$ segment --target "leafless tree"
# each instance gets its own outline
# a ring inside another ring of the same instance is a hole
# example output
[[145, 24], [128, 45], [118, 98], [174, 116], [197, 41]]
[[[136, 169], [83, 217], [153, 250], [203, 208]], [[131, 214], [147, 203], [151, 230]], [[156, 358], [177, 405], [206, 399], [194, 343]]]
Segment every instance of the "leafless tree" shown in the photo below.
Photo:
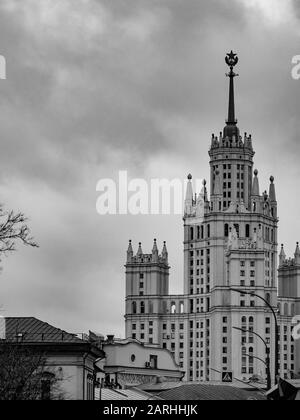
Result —
[[38, 248], [38, 244], [36, 243], [31, 235], [30, 230], [27, 224], [28, 219], [20, 212], [16, 213], [13, 211], [6, 211], [0, 203], [0, 256], [16, 250], [16, 242], [20, 240], [23, 244]]
[[52, 399], [64, 399], [64, 395], [61, 391], [59, 382], [63, 379], [56, 377], [55, 373], [48, 370], [46, 363], [46, 356], [35, 349], [31, 349], [21, 344], [13, 343], [2, 341], [0, 344], [0, 400], [29, 400]]

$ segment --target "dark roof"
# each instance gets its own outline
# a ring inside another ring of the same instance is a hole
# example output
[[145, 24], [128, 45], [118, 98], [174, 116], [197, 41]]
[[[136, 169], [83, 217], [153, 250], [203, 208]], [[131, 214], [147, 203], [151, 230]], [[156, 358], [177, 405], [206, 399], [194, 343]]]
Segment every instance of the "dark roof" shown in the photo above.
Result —
[[79, 338], [74, 334], [68, 333], [47, 323], [33, 317], [8, 317], [4, 318], [5, 324], [4, 336], [2, 331], [1, 337], [8, 341], [20, 341], [24, 343], [84, 343], [84, 341]]
[[233, 386], [223, 385], [196, 384], [190, 385], [184, 385], [183, 385], [174, 389], [161, 392], [159, 395], [162, 398], [166, 400], [248, 400], [252, 399], [261, 400], [266, 400], [263, 394], [257, 391], [247, 390], [238, 388]]

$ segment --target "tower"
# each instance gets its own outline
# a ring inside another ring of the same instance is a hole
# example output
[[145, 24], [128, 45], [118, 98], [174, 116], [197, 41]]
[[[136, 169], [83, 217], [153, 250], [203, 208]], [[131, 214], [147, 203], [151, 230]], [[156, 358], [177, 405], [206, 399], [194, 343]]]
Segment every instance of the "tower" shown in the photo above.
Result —
[[[159, 254], [156, 239], [154, 240], [152, 252], [148, 254], [143, 254], [141, 243], [139, 243], [137, 254], [134, 255], [131, 241], [130, 240], [127, 252], [126, 271], [126, 313], [125, 317], [126, 323], [126, 337], [137, 338], [145, 342], [150, 343], [159, 341], [159, 323], [153, 314], [159, 314], [163, 309], [163, 300], [160, 298], [169, 294], [169, 275], [168, 254], [165, 241], [163, 247], [161, 254]], [[150, 315], [153, 318], [148, 326], [148, 319]]]
[[[259, 353], [264, 360], [265, 352], [263, 345], [256, 340], [254, 334], [237, 332], [234, 327], [255, 331], [271, 342], [274, 332], [273, 321], [268, 309], [256, 298], [241, 294], [231, 289], [251, 291], [268, 300], [276, 309], [277, 305], [276, 272], [277, 256], [277, 207], [274, 180], [271, 176], [270, 194], [260, 195], [257, 169], [253, 172], [253, 161], [254, 153], [251, 134], [241, 137], [235, 114], [234, 80], [237, 75], [234, 70], [239, 58], [232, 52], [226, 55], [226, 62], [230, 69], [227, 75], [229, 79], [229, 94], [228, 117], [224, 128], [219, 137], [213, 135], [209, 152], [210, 162], [210, 202], [208, 202], [205, 184], [200, 203], [194, 203], [191, 209], [187, 205], [184, 218], [185, 290], [190, 296], [189, 312], [199, 314], [194, 317], [205, 318], [205, 329], [199, 333], [207, 339], [199, 345], [205, 348], [202, 371], [190, 370], [189, 379], [196, 380], [220, 379], [219, 372], [233, 371], [237, 377], [249, 378], [256, 372], [262, 372], [266, 370], [252, 356]], [[189, 365], [197, 365], [197, 359], [194, 355]], [[197, 342], [192, 353], [197, 355]]]
[[[143, 253], [140, 245], [135, 257], [130, 243], [127, 254], [126, 273], [126, 336], [136, 338], [143, 342], [153, 343], [170, 350], [185, 373], [185, 379], [189, 381], [200, 381], [221, 380], [221, 372], [232, 371], [235, 377], [248, 380], [254, 375], [266, 377], [266, 368], [262, 361], [266, 359], [266, 347], [257, 337], [258, 333], [270, 346], [271, 360], [275, 360], [275, 328], [273, 316], [269, 308], [260, 298], [269, 303], [276, 313], [280, 307], [281, 347], [290, 346], [288, 354], [281, 361], [281, 373], [285, 376], [300, 365], [293, 361], [297, 350], [290, 338], [292, 314], [300, 306], [300, 248], [297, 244], [294, 260], [287, 260], [283, 247], [280, 254], [279, 281], [279, 299], [277, 295], [277, 233], [278, 229], [277, 202], [274, 177], [270, 177], [268, 188], [261, 194], [258, 169], [254, 169], [252, 136], [246, 133], [241, 136], [236, 117], [234, 83], [237, 75], [234, 71], [239, 59], [232, 51], [224, 58], [228, 67], [229, 89], [228, 116], [219, 137], [212, 135], [209, 153], [210, 176], [209, 183], [204, 179], [201, 191], [194, 191], [192, 174], [188, 176], [183, 218], [184, 236], [184, 274], [182, 295], [169, 295], [169, 276], [168, 255], [165, 245], [160, 256], [155, 241], [151, 255]], [[275, 376], [273, 362], [271, 375]]]

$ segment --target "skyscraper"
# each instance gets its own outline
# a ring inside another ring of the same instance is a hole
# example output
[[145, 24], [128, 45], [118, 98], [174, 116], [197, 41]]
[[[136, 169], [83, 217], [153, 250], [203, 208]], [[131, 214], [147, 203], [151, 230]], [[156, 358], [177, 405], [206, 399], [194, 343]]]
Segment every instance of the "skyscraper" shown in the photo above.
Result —
[[[198, 195], [193, 192], [192, 175], [189, 175], [184, 206], [184, 295], [169, 295], [169, 269], [166, 243], [160, 255], [155, 239], [152, 254], [144, 254], [140, 245], [135, 256], [130, 242], [128, 249], [126, 267], [126, 335], [148, 343], [157, 343], [162, 347], [169, 349], [186, 374], [185, 379], [191, 381], [220, 380], [222, 372], [232, 371], [235, 377], [247, 380], [255, 374], [265, 378], [267, 350], [264, 341], [270, 349], [271, 360], [275, 361], [275, 320], [267, 302], [278, 315], [278, 320], [283, 322], [277, 308], [281, 298], [287, 298], [286, 290], [278, 300], [277, 285], [277, 237], [278, 221], [274, 176], [270, 177], [269, 191], [260, 192], [258, 170], [254, 170], [252, 137], [246, 133], [241, 137], [235, 114], [234, 80], [237, 75], [234, 70], [239, 58], [232, 51], [224, 58], [228, 67], [229, 91], [228, 117], [225, 127], [218, 137], [213, 134], [209, 151], [210, 163], [210, 198], [207, 189], [207, 182], [203, 180], [203, 187]], [[296, 371], [293, 345], [290, 341], [286, 364], [281, 361], [281, 373], [286, 376], [290, 370]], [[271, 363], [271, 374], [275, 375], [274, 363]], [[296, 258], [298, 263], [300, 251]]]

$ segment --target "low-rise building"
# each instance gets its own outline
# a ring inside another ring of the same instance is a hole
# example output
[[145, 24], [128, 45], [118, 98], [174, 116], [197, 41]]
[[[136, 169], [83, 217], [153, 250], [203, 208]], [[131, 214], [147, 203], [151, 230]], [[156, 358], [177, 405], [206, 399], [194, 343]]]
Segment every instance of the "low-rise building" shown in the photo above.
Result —
[[138, 341], [133, 339], [116, 339], [112, 336], [109, 336], [107, 341], [102, 344], [102, 348], [105, 354], [102, 360], [97, 362], [97, 366], [105, 372], [102, 376], [103, 387], [109, 387], [126, 388], [133, 387], [148, 383], [167, 382], [179, 383], [185, 375], [176, 362], [171, 352], [156, 345], [145, 345]]
[[[79, 338], [76, 334], [71, 334], [33, 317], [25, 318], [2, 318], [1, 323], [1, 332], [0, 349], [4, 350], [7, 345], [22, 350], [26, 349], [27, 359], [29, 354], [33, 357], [40, 355], [43, 361], [41, 392], [36, 399], [55, 399], [80, 400], [93, 400], [95, 392], [96, 376], [98, 369], [95, 364], [96, 360], [104, 357], [104, 353], [99, 346], [91, 342], [86, 336], [86, 339]], [[59, 386], [59, 390], [50, 389], [50, 385], [54, 381], [51, 379], [56, 379]]]

